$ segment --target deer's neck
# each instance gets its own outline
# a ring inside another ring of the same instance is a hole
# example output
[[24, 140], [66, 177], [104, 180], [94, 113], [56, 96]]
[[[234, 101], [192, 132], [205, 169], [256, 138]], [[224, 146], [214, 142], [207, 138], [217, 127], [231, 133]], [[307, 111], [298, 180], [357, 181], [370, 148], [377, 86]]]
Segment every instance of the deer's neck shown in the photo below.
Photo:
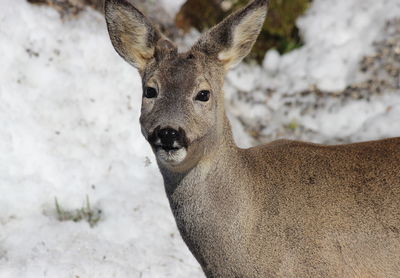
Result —
[[[229, 250], [228, 246], [237, 245], [241, 242], [242, 234], [247, 232], [250, 212], [248, 211], [250, 198], [246, 189], [246, 182], [241, 183], [237, 181], [242, 174], [236, 165], [240, 159], [240, 150], [234, 145], [230, 127], [227, 119], [225, 119], [224, 135], [209, 155], [200, 160], [196, 166], [184, 173], [175, 174], [161, 168], [169, 201], [179, 229], [182, 236], [191, 251], [202, 264], [203, 268], [212, 263], [216, 256], [226, 256]], [[240, 253], [240, 245], [234, 251]]]

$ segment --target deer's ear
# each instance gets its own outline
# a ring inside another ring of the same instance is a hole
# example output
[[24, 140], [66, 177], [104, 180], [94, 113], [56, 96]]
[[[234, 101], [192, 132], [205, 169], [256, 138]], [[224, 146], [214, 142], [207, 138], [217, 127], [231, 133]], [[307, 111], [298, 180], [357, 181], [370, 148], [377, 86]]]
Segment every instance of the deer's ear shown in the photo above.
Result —
[[173, 48], [173, 44], [167, 40], [150, 22], [144, 15], [126, 0], [105, 0], [105, 16], [110, 37], [113, 45], [118, 54], [128, 62], [142, 72], [149, 61], [156, 56], [156, 49], [165, 46]]
[[229, 69], [237, 64], [246, 56], [247, 56], [254, 44], [261, 30], [266, 16], [268, 0], [255, 0], [244, 8], [230, 15], [220, 23], [212, 28], [200, 38], [198, 42], [192, 48], [201, 51], [210, 56], [215, 55], [224, 65], [225, 69]]

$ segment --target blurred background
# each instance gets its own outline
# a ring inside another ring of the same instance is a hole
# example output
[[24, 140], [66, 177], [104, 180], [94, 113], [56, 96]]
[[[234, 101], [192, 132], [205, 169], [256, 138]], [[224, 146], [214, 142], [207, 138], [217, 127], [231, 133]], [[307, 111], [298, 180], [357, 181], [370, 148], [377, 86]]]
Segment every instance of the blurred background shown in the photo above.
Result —
[[[112, 48], [106, 29], [103, 13], [103, 0], [0, 0], [0, 153], [0, 277], [69, 277], [203, 277], [200, 268], [183, 243], [177, 230], [164, 191], [161, 178], [149, 146], [142, 137], [138, 121], [141, 99], [141, 82], [137, 71], [125, 63]], [[344, 143], [400, 136], [400, 2], [396, 0], [270, 0], [268, 17], [253, 51], [246, 60], [227, 75], [225, 86], [226, 109], [233, 127], [235, 139], [240, 146], [247, 147], [281, 138], [288, 138], [329, 144]], [[249, 1], [242, 0], [128, 0], [145, 14], [183, 50], [191, 46], [203, 32]]]

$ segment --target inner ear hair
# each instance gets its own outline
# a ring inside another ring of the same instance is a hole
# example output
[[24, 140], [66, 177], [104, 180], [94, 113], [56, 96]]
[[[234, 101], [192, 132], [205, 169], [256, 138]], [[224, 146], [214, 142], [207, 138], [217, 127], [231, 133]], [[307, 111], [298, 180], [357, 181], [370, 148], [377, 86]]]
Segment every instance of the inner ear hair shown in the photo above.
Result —
[[260, 32], [264, 22], [267, 11], [267, 0], [255, 0], [242, 9], [230, 15], [220, 23], [205, 33], [193, 47], [193, 49], [199, 50], [207, 55], [216, 57], [224, 65], [225, 69], [228, 69], [239, 63], [251, 50]]
[[232, 40], [229, 47], [218, 53], [218, 58], [225, 66], [228, 69], [234, 66], [238, 63], [245, 57], [249, 54], [259, 34], [265, 19], [266, 13], [266, 9], [259, 8], [249, 15], [245, 16], [237, 26], [233, 25], [232, 36]]

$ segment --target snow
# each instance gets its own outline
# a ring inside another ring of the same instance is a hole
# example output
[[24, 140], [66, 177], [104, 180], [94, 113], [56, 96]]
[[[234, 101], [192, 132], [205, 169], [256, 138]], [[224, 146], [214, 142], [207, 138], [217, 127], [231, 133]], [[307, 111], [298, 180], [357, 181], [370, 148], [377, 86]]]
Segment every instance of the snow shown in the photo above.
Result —
[[[0, 120], [0, 227], [0, 278], [41, 277], [121, 277], [204, 277], [199, 266], [181, 239], [170, 211], [160, 175], [150, 148], [141, 135], [139, 123], [141, 84], [138, 74], [116, 54], [110, 43], [103, 18], [95, 11], [86, 11], [74, 20], [61, 21], [54, 9], [29, 5], [23, 0], [14, 1], [0, 0], [0, 77]], [[400, 13], [400, 3], [396, 0], [340, 0], [334, 1], [315, 0], [306, 16], [298, 22], [305, 39], [305, 46], [282, 57], [274, 50], [268, 52], [262, 68], [254, 65], [242, 65], [228, 74], [226, 86], [227, 110], [232, 123], [236, 140], [242, 146], [250, 146], [253, 142], [245, 132], [239, 117], [245, 115], [250, 121], [270, 123], [262, 132], [269, 133], [294, 119], [299, 123], [323, 137], [351, 137], [353, 141], [400, 135], [400, 94], [389, 94], [342, 104], [333, 101], [327, 104], [327, 109], [302, 116], [298, 108], [288, 111], [282, 109], [285, 101], [283, 94], [293, 94], [313, 86], [330, 91], [338, 91], [359, 78], [355, 70], [362, 56], [371, 51], [371, 42], [378, 38], [386, 19]], [[55, 197], [64, 210], [75, 210], [85, 206], [87, 195], [93, 209], [101, 210], [101, 219], [92, 229], [87, 222], [58, 221], [56, 212]], [[183, 0], [170, 2], [169, 12], [175, 13]], [[265, 90], [275, 90], [277, 94], [270, 96], [265, 94]], [[249, 93], [256, 103], [248, 103], [247, 98]]]
[[[354, 77], [360, 59], [371, 51], [371, 44], [379, 35], [387, 19], [400, 15], [400, 2], [396, 0], [375, 1], [371, 0], [342, 0], [330, 1], [316, 0], [312, 5], [304, 17], [300, 18], [297, 23], [305, 42], [305, 46], [278, 59], [275, 53], [267, 55], [264, 64], [268, 68], [269, 63], [273, 63], [278, 70], [276, 74], [266, 74], [262, 82], [267, 87], [279, 87], [279, 92], [289, 92], [294, 93], [307, 89], [310, 84], [316, 85], [319, 89], [333, 92], [343, 90]], [[273, 62], [267, 62], [274, 55]]]
[[[328, 137], [337, 137], [341, 138], [350, 136], [354, 133], [354, 129], [358, 132], [363, 126], [365, 131], [368, 127], [368, 120], [384, 115], [390, 111], [386, 111], [390, 105], [395, 105], [395, 110], [400, 110], [400, 97], [391, 97], [393, 98], [384, 97], [370, 102], [363, 100], [355, 101], [341, 107], [334, 107], [333, 110], [329, 111], [320, 112], [314, 120], [309, 116], [304, 117], [303, 121], [304, 126], [312, 130], [315, 130]], [[398, 136], [400, 133], [400, 122], [398, 120], [390, 121], [390, 130], [396, 130]], [[381, 134], [383, 130], [380, 132], [376, 132], [372, 130], [367, 137], [360, 140], [372, 140]], [[371, 135], [375, 132], [376, 135]], [[355, 114], [354, 111], [358, 111]], [[390, 135], [385, 137], [391, 137]], [[393, 134], [395, 137], [396, 133]]]

